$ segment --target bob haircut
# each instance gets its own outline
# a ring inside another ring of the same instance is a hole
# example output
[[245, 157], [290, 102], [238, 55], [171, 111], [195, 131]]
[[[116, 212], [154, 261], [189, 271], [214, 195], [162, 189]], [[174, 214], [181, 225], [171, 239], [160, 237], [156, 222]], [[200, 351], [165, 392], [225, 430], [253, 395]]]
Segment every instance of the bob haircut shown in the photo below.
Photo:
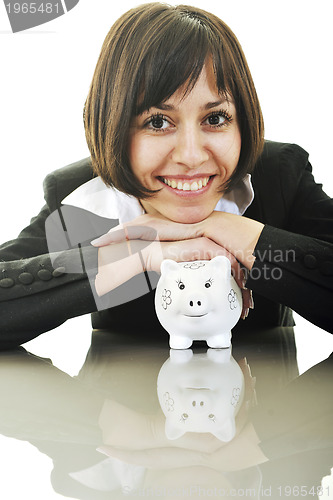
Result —
[[264, 130], [261, 110], [252, 78], [244, 55], [238, 40], [228, 26], [214, 15], [197, 8], [185, 5], [173, 6], [155, 2], [141, 5], [128, 11], [117, 20], [108, 33], [102, 47], [85, 105], [84, 116], [85, 132], [95, 174], [100, 176], [106, 185], [112, 186], [139, 199], [150, 197], [157, 191], [148, 190], [133, 174], [128, 155], [129, 131], [133, 117], [167, 100], [175, 91], [184, 86], [184, 96], [193, 88], [208, 57], [212, 61], [218, 92], [227, 98], [227, 94], [231, 95], [235, 104], [241, 136], [241, 150], [238, 165], [228, 182], [221, 187], [221, 191], [230, 189], [247, 173], [251, 172], [262, 150], [264, 141]]

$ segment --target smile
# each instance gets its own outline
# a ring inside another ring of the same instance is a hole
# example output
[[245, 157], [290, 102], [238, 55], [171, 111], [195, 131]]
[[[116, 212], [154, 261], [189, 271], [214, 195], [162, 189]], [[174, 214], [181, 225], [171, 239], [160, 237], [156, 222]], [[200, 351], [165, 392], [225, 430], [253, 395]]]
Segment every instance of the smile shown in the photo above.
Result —
[[203, 313], [205, 314], [195, 315], [190, 315], [184, 314], [184, 316], [193, 318], [197, 318], [202, 317], [207, 315], [209, 313]]
[[173, 189], [181, 191], [197, 191], [207, 186], [208, 182], [213, 176], [205, 177], [192, 179], [192, 180], [188, 179], [180, 180], [181, 179], [176, 179], [161, 177], [161, 180], [167, 185]]

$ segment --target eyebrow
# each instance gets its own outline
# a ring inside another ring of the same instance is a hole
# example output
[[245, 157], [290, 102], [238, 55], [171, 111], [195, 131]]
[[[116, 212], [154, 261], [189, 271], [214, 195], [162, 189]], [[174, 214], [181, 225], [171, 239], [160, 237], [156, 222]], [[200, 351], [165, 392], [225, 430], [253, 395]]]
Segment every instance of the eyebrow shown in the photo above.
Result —
[[[208, 102], [202, 106], [201, 106], [200, 110], [207, 110], [211, 109], [220, 105], [224, 102], [230, 102], [230, 100], [224, 99], [220, 99], [216, 101]], [[155, 106], [153, 107], [166, 111], [174, 111], [178, 109], [175, 106], [161, 102]]]

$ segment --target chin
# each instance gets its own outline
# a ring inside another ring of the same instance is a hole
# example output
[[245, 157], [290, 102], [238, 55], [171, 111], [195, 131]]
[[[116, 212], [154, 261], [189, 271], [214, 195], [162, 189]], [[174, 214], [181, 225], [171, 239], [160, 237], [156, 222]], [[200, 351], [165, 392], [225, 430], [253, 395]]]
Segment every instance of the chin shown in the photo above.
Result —
[[185, 208], [187, 209], [181, 208], [183, 209], [176, 210], [171, 213], [165, 214], [166, 217], [174, 222], [186, 224], [191, 224], [198, 223], [206, 219], [212, 214], [213, 210], [209, 210], [201, 208]]

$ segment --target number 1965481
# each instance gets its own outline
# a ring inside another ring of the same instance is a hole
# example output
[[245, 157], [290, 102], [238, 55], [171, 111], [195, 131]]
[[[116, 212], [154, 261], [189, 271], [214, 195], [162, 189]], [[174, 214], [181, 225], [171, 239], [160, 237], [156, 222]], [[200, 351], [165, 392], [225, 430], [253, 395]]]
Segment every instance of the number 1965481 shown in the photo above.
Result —
[[45, 13], [47, 14], [56, 13], [58, 14], [60, 9], [59, 7], [59, 3], [50, 3], [29, 2], [25, 3], [6, 4], [6, 8], [9, 14], [11, 13], [18, 14], [26, 14]]
[[279, 486], [277, 488], [279, 496], [293, 497], [312, 496], [317, 498], [323, 495], [325, 499], [329, 495], [329, 487], [315, 486], [310, 487], [304, 486]]

